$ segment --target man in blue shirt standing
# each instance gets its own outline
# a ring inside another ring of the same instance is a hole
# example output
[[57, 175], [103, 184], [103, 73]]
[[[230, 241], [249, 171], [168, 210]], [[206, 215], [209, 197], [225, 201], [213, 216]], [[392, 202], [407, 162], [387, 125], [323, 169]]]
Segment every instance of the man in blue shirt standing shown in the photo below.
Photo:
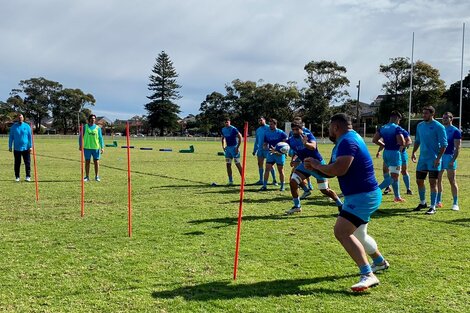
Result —
[[[382, 195], [375, 177], [373, 162], [363, 138], [353, 130], [350, 117], [343, 113], [338, 113], [331, 118], [329, 130], [329, 138], [335, 143], [330, 163], [326, 165], [313, 158], [308, 158], [304, 160], [305, 167], [310, 170], [317, 170], [327, 176], [337, 176], [340, 187], [345, 197], [342, 209], [336, 221], [334, 229], [335, 236], [359, 268], [361, 280], [350, 288], [354, 291], [359, 292], [378, 285], [379, 281], [374, 273], [378, 271], [387, 269], [389, 265], [380, 252], [375, 241], [367, 232], [367, 227], [371, 215], [380, 207]], [[373, 260], [372, 264], [368, 263], [367, 253]]]
[[241, 176], [242, 168], [240, 162], [240, 153], [239, 148], [242, 141], [242, 136], [236, 127], [231, 125], [231, 121], [228, 117], [225, 121], [225, 127], [222, 128], [222, 147], [225, 153], [226, 163], [226, 167], [229, 181], [229, 185], [233, 185], [233, 180], [231, 163], [234, 158], [235, 164]]
[[401, 150], [405, 143], [403, 135], [402, 128], [398, 125], [402, 115], [396, 111], [392, 111], [390, 117], [389, 123], [381, 127], [374, 136], [373, 142], [383, 148], [384, 148], [383, 159], [386, 166], [384, 166], [384, 181], [379, 186], [380, 189], [387, 188], [391, 183], [395, 198], [393, 202], [404, 202], [400, 195], [399, 186], [399, 176], [401, 169], [402, 162], [401, 157]]
[[[259, 185], [263, 185], [264, 175], [264, 162], [270, 150], [265, 149], [264, 144], [264, 139], [266, 131], [269, 130], [269, 126], [266, 125], [266, 121], [264, 117], [259, 117], [259, 124], [260, 126], [256, 129], [255, 140], [253, 151], [253, 156], [257, 155], [259, 174], [259, 181], [255, 184]], [[273, 180], [273, 185], [277, 185], [275, 174], [275, 170], [276, 169], [272, 168], [271, 173]]]
[[416, 177], [420, 199], [420, 203], [414, 210], [415, 212], [427, 207], [425, 195], [426, 191], [424, 181], [429, 172], [429, 181], [431, 193], [431, 202], [430, 207], [426, 214], [435, 214], [437, 201], [437, 183], [438, 175], [441, 170], [441, 159], [448, 145], [445, 127], [434, 119], [435, 109], [431, 106], [423, 108], [423, 121], [419, 123], [417, 127], [414, 146], [411, 157], [412, 161], [416, 163], [416, 152], [420, 147], [421, 149], [416, 171]]
[[453, 115], [451, 112], [444, 113], [442, 122], [445, 127], [447, 138], [448, 145], [446, 149], [442, 158], [442, 167], [438, 177], [438, 185], [437, 206], [438, 208], [442, 207], [442, 189], [443, 191], [442, 181], [444, 170], [446, 170], [448, 179], [450, 183], [453, 197], [453, 203], [452, 210], [457, 211], [459, 210], [458, 201], [458, 186], [456, 180], [457, 158], [459, 154], [461, 145], [461, 137], [462, 139], [461, 131], [456, 127], [452, 125]]
[[30, 158], [30, 153], [32, 149], [32, 135], [30, 126], [26, 123], [24, 123], [24, 118], [22, 114], [17, 114], [17, 122], [13, 124], [10, 130], [9, 139], [9, 151], [14, 153], [14, 165], [15, 179], [18, 183], [20, 180], [20, 173], [21, 159], [22, 157], [25, 165], [26, 175], [25, 179], [27, 182], [31, 181]]
[[[264, 175], [263, 187], [259, 190], [263, 191], [267, 191], [267, 184], [270, 172], [275, 163], [278, 169], [280, 181], [280, 191], [285, 191], [284, 182], [284, 166], [286, 158], [284, 154], [280, 155], [275, 153], [268, 153], [266, 160], [266, 167]], [[265, 149], [272, 149], [280, 142], [285, 142], [287, 139], [287, 134], [283, 131], [277, 128], [277, 120], [272, 118], [269, 122], [269, 130], [265, 132], [264, 145]]]

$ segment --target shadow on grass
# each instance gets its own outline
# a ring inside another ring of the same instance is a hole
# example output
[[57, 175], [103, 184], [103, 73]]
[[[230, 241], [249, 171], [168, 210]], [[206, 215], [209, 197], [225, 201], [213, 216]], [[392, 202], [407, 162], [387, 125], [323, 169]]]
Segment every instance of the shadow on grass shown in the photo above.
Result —
[[194, 236], [203, 235], [206, 233], [202, 231], [194, 231], [192, 232], [187, 232], [183, 234], [186, 235], [192, 235]]
[[340, 290], [324, 288], [302, 288], [300, 287], [326, 282], [330, 282], [353, 277], [358, 275], [345, 275], [341, 276], [334, 275], [303, 279], [281, 280], [266, 281], [248, 284], [239, 284], [228, 281], [217, 281], [191, 286], [180, 287], [172, 290], [156, 291], [152, 292], [152, 297], [156, 299], [170, 299], [182, 296], [185, 300], [194, 301], [227, 300], [239, 298], [268, 297], [277, 297], [289, 295], [312, 295], [319, 294], [342, 295], [348, 296], [355, 295], [367, 295], [367, 293], [354, 293], [348, 290]]
[[[295, 216], [275, 215], [266, 215], [262, 216], [243, 216], [243, 222], [249, 221], [268, 220], [276, 220], [295, 219], [316, 218], [316, 216], [294, 215]], [[214, 218], [197, 220], [193, 220], [188, 222], [190, 224], [195, 224], [195, 225], [207, 223], [215, 223], [226, 224], [222, 226], [217, 226], [213, 228], [219, 228], [226, 227], [234, 225], [237, 225], [238, 221], [238, 217], [225, 217], [223, 218]]]

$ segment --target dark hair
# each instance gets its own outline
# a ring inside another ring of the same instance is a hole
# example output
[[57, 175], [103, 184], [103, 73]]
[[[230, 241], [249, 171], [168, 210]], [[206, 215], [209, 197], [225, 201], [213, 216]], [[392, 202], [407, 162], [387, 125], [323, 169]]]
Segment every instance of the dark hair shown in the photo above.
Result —
[[90, 114], [88, 117], [88, 121], [89, 121], [94, 117], [96, 120], [96, 115], [94, 114]]
[[273, 118], [272, 118], [268, 121], [274, 123], [276, 126], [277, 124], [277, 120]]
[[347, 128], [348, 127], [351, 125], [351, 117], [344, 113], [337, 113], [331, 117], [330, 123], [337, 123]]
[[435, 112], [435, 108], [432, 106], [427, 106], [422, 109], [425, 110], [429, 111], [429, 113], [433, 115]]
[[453, 114], [450, 112], [445, 112], [444, 115], [446, 115], [451, 119], [453, 119]]
[[259, 119], [266, 120], [263, 116], [260, 116]]
[[402, 119], [402, 115], [399, 111], [393, 110], [390, 114], [391, 119], [393, 117], [399, 118], [397, 119]]
[[300, 116], [295, 116], [293, 120], [300, 120], [301, 123], [302, 121], [302, 117]]
[[303, 127], [302, 123], [296, 122], [292, 122], [291, 124], [291, 128], [297, 128], [302, 129]]

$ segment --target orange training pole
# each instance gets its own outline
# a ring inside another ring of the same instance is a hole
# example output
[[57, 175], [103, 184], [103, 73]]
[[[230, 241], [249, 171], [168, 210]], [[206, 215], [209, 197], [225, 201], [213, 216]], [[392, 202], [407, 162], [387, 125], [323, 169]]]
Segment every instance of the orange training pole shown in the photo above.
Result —
[[241, 182], [239, 207], [238, 220], [236, 239], [236, 248], [235, 253], [234, 268], [233, 279], [236, 280], [237, 276], [238, 265], [239, 249], [240, 238], [241, 228], [242, 217], [243, 205], [244, 193], [245, 179], [246, 157], [247, 148], [246, 147], [247, 143], [248, 129], [248, 122], [245, 122], [244, 127], [244, 141], [243, 146], [244, 150], [243, 153]]
[[80, 149], [81, 157], [81, 217], [85, 216], [84, 215], [84, 207], [85, 209], [84, 198], [85, 193], [84, 184], [84, 128], [82, 123], [80, 126], [80, 141], [81, 151]]
[[130, 150], [130, 141], [129, 126], [129, 122], [127, 122], [126, 129], [127, 151], [127, 156], [128, 178], [128, 236], [131, 237], [132, 235], [132, 200], [131, 196], [132, 194], [131, 175], [131, 171]]
[[35, 183], [36, 193], [36, 201], [39, 202], [39, 193], [38, 178], [37, 169], [36, 154], [34, 137], [34, 133], [32, 123], [30, 123], [31, 132], [32, 136], [32, 150], [33, 154], [34, 172]]

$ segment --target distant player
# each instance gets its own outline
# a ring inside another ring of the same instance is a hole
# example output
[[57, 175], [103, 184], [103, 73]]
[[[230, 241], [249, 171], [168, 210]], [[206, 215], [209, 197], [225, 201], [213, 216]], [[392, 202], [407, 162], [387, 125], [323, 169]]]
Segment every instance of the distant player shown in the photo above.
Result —
[[384, 148], [383, 159], [385, 164], [384, 169], [384, 181], [379, 186], [380, 189], [384, 189], [391, 185], [395, 196], [394, 202], [404, 202], [405, 200], [400, 196], [399, 183], [399, 176], [401, 169], [402, 162], [401, 159], [401, 150], [405, 143], [403, 135], [402, 128], [398, 125], [402, 115], [396, 111], [392, 111], [390, 117], [389, 123], [381, 127], [376, 133], [373, 138], [373, 142], [383, 148]]
[[18, 182], [20, 181], [20, 177], [21, 159], [22, 158], [25, 165], [26, 176], [25, 177], [25, 181], [30, 182], [31, 180], [30, 154], [32, 149], [32, 134], [30, 125], [24, 122], [24, 116], [21, 114], [17, 114], [17, 120], [12, 126], [10, 130], [9, 137], [9, 151], [14, 153], [14, 165], [15, 181]]
[[[96, 119], [96, 115], [92, 114], [88, 118], [88, 123], [84, 125], [83, 130], [83, 139], [84, 145], [83, 150], [85, 161], [85, 174], [84, 181], [90, 181], [89, 177], [91, 158], [93, 157], [94, 164], [95, 178], [96, 182], [100, 182], [99, 171], [99, 162], [101, 154], [104, 152], [104, 143], [101, 128], [95, 124]], [[79, 136], [79, 149], [82, 150], [82, 143], [81, 136]]]
[[303, 181], [311, 176], [315, 177], [317, 181], [319, 190], [324, 194], [328, 196], [335, 201], [340, 211], [343, 204], [342, 203], [338, 196], [328, 185], [328, 179], [318, 174], [317, 172], [311, 171], [305, 168], [302, 162], [305, 158], [313, 158], [324, 164], [326, 164], [317, 148], [317, 143], [315, 138], [311, 132], [303, 133], [302, 124], [298, 122], [291, 123], [292, 135], [287, 142], [290, 146], [291, 150], [295, 151], [296, 156], [301, 163], [297, 166], [292, 175], [290, 181], [290, 189], [294, 205], [291, 209], [285, 212], [288, 216], [297, 212], [301, 212], [301, 200], [306, 197], [300, 197], [298, 192], [299, 186], [304, 190], [304, 194], [306, 193], [310, 194], [310, 191]]
[[224, 123], [226, 125], [222, 129], [222, 137], [221, 144], [222, 142], [222, 147], [225, 153], [227, 174], [228, 174], [229, 185], [233, 185], [232, 166], [231, 167], [232, 160], [235, 160], [235, 164], [241, 176], [242, 168], [240, 162], [240, 152], [239, 148], [241, 144], [242, 140], [242, 136], [236, 127], [231, 125], [231, 121], [228, 117]]
[[414, 146], [411, 158], [413, 162], [416, 162], [416, 152], [420, 147], [421, 149], [416, 171], [416, 178], [420, 200], [420, 204], [413, 211], [419, 211], [424, 208], [427, 208], [425, 193], [426, 191], [424, 182], [429, 172], [429, 181], [431, 193], [431, 202], [430, 207], [426, 214], [435, 214], [437, 201], [437, 183], [438, 175], [441, 170], [441, 160], [448, 144], [445, 128], [442, 124], [434, 120], [435, 109], [431, 106], [423, 108], [423, 121], [419, 123], [417, 127]]
[[[265, 169], [263, 185], [260, 190], [265, 192], [267, 189], [267, 184], [270, 172], [275, 163], [278, 169], [280, 182], [280, 191], [285, 191], [284, 180], [284, 166], [286, 158], [284, 154], [280, 155], [273, 153], [268, 153], [266, 160], [266, 169]], [[281, 142], [285, 142], [287, 139], [287, 134], [283, 131], [277, 128], [277, 120], [273, 118], [269, 120], [269, 130], [265, 132], [264, 145], [265, 149], [271, 149], [275, 147], [277, 143]]]
[[[307, 169], [318, 170], [328, 176], [337, 176], [340, 187], [345, 197], [343, 207], [336, 221], [334, 229], [335, 236], [358, 266], [360, 273], [360, 281], [350, 288], [354, 291], [363, 291], [380, 283], [374, 273], [378, 271], [387, 269], [389, 265], [380, 252], [374, 239], [367, 234], [367, 227], [371, 215], [380, 207], [382, 195], [375, 177], [373, 163], [364, 140], [352, 128], [350, 117], [342, 113], [335, 115], [331, 118], [329, 130], [329, 137], [335, 144], [332, 153], [330, 164], [326, 165], [313, 158], [305, 159], [304, 163]], [[366, 253], [373, 259], [373, 263], [369, 265]]]
[[[291, 177], [297, 167], [301, 164], [301, 161], [294, 152], [290, 153], [292, 157], [290, 164], [291, 168]], [[305, 135], [312, 132], [307, 128], [305, 126], [300, 116], [296, 116], [293, 120], [293, 123], [300, 123], [302, 126], [302, 131]], [[308, 189], [309, 191], [304, 193], [300, 198], [303, 199], [308, 197], [311, 193], [310, 191], [313, 190], [313, 187], [309, 178], [306, 179]], [[293, 136], [293, 131], [291, 130], [288, 136], [289, 138]]]
[[[264, 177], [264, 162], [270, 150], [264, 148], [264, 139], [266, 131], [269, 130], [269, 126], [267, 125], [264, 117], [260, 117], [258, 121], [260, 126], [256, 129], [256, 137], [254, 146], [253, 151], [253, 156], [257, 155], [259, 174], [259, 181], [255, 184], [259, 185], [263, 185]], [[273, 180], [273, 185], [277, 186], [276, 178], [275, 174], [275, 170], [276, 169], [272, 168], [271, 173]]]
[[453, 115], [451, 112], [444, 113], [442, 122], [445, 127], [448, 145], [442, 158], [442, 167], [438, 177], [438, 185], [437, 206], [438, 208], [442, 207], [442, 192], [443, 188], [442, 183], [443, 174], [446, 169], [447, 175], [450, 184], [453, 197], [453, 201], [452, 210], [457, 211], [459, 210], [458, 201], [458, 186], [456, 180], [457, 158], [458, 158], [461, 146], [461, 141], [462, 135], [460, 130], [456, 127], [452, 125]]

